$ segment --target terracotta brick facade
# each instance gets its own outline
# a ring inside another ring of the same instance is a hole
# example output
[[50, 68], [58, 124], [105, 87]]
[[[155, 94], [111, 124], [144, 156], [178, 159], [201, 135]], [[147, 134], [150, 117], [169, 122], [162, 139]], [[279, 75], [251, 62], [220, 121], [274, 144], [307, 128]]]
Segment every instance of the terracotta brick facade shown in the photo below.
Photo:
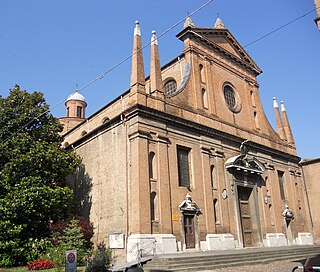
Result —
[[320, 200], [319, 196], [320, 194], [319, 179], [320, 181], [320, 158], [315, 159], [307, 159], [302, 161], [301, 164], [303, 171], [304, 177], [306, 184], [306, 189], [308, 197], [308, 202], [310, 210], [312, 217], [312, 223], [314, 230], [314, 235], [316, 243], [319, 244], [320, 242], [320, 214], [319, 210]]
[[[152, 42], [151, 77], [144, 78], [139, 24], [136, 23], [133, 52], [138, 52], [132, 59], [131, 89], [64, 134], [65, 146], [74, 148], [83, 160], [84, 177], [91, 184], [90, 201], [86, 213], [94, 223], [95, 229], [94, 242], [104, 241], [108, 244], [110, 235], [121, 233], [125, 238], [123, 248], [114, 249], [119, 261], [134, 259], [139, 246], [143, 254], [166, 253], [189, 250], [210, 250], [257, 246], [274, 246], [313, 243], [312, 228], [302, 173], [285, 107], [281, 107], [282, 115], [277, 123], [281, 131], [287, 130], [290, 141], [274, 131], [266, 117], [259, 96], [259, 85], [256, 78], [261, 72], [259, 68], [227, 29], [223, 27], [221, 22], [214, 28], [198, 28], [189, 22], [177, 37], [184, 42], [184, 49], [181, 55], [161, 68], [157, 42]], [[175, 82], [176, 88], [167, 89], [169, 81]], [[76, 186], [84, 179], [79, 176], [74, 181]], [[181, 184], [182, 176], [186, 177], [187, 186]]]

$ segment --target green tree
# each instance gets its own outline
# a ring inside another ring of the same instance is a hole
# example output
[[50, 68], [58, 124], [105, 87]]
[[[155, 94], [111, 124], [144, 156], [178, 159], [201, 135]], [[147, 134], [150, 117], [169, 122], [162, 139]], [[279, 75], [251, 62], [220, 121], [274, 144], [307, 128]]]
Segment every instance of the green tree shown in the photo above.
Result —
[[72, 219], [64, 230], [63, 229], [62, 235], [60, 241], [60, 245], [66, 250], [71, 250], [75, 249], [77, 250], [78, 262], [83, 265], [85, 260], [84, 260], [87, 249], [86, 248], [86, 241], [80, 227], [79, 226], [79, 221], [76, 219]]
[[50, 236], [50, 223], [66, 218], [72, 199], [72, 191], [67, 185], [67, 177], [75, 171], [76, 166], [80, 161], [76, 154], [72, 152], [68, 152], [61, 148], [62, 139], [59, 133], [63, 128], [49, 112], [49, 107], [41, 92], [35, 92], [31, 94], [16, 85], [7, 98], [0, 97], [0, 266], [11, 266], [22, 265], [36, 257], [33, 248], [38, 248], [37, 241], [42, 241]]
[[86, 241], [82, 230], [79, 224], [79, 220], [74, 218], [73, 218], [59, 234], [55, 232], [55, 247], [50, 248], [44, 257], [48, 259], [54, 263], [56, 268], [61, 270], [65, 265], [65, 251], [70, 250], [77, 250], [77, 255], [78, 265], [85, 265], [85, 260], [86, 254], [90, 251], [87, 247], [87, 241]]

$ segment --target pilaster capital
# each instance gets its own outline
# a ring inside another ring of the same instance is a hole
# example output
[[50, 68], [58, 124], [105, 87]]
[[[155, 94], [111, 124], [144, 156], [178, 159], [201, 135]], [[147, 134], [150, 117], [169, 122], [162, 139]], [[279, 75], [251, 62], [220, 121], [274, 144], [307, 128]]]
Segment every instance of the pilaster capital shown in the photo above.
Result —
[[209, 156], [212, 155], [212, 150], [209, 146], [201, 145], [200, 149], [201, 147], [201, 153], [209, 155]]
[[151, 136], [149, 132], [144, 130], [138, 129], [138, 130], [133, 132], [128, 135], [130, 141], [135, 140], [133, 139], [140, 138], [149, 139]]
[[225, 153], [224, 152], [219, 150], [215, 150], [214, 156], [218, 158], [223, 158], [221, 159], [225, 158]]

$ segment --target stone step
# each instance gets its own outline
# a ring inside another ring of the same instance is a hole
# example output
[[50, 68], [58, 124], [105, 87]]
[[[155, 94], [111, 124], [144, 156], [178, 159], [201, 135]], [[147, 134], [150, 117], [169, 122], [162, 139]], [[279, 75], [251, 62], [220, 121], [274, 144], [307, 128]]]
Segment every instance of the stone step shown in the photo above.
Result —
[[280, 260], [295, 259], [305, 259], [306, 257], [315, 255], [320, 253], [320, 246], [300, 246], [298, 247], [270, 248], [266, 249], [264, 248], [250, 249], [249, 251], [243, 250], [234, 250], [223, 253], [221, 252], [217, 253], [213, 251], [211, 252], [202, 252], [190, 254], [186, 253], [177, 254], [170, 256], [161, 256], [144, 265], [144, 271], [195, 271], [201, 271], [230, 266], [253, 264]]
[[[229, 260], [236, 259], [236, 260], [241, 259], [259, 258], [260, 257], [265, 258], [269, 256], [272, 257], [283, 256], [287, 256], [291, 255], [295, 256], [297, 254], [303, 254], [305, 255], [309, 253], [312, 254], [314, 253], [314, 249], [299, 249], [301, 250], [283, 251], [258, 252], [244, 253], [232, 254], [228, 254], [227, 256]], [[221, 260], [225, 260], [226, 256], [225, 254], [221, 254], [219, 255], [208, 255], [204, 256], [184, 257], [184, 256], [172, 258], [168, 257], [169, 258], [154, 258], [153, 262], [154, 264], [158, 263], [160, 264], [164, 263], [167, 264], [171, 262], [176, 263], [193, 263], [202, 262], [203, 260], [207, 261], [212, 259], [215, 261]], [[320, 251], [320, 247], [318, 250]]]
[[[275, 259], [276, 258], [267, 258], [265, 259], [255, 259], [239, 260], [235, 260], [231, 261], [228, 259], [223, 262], [219, 263], [212, 262], [208, 263], [204, 262], [199, 264], [186, 264], [182, 266], [183, 265], [171, 265], [164, 267], [153, 267], [152, 270], [148, 270], [147, 267], [144, 267], [144, 271], [178, 271], [196, 271], [211, 270], [219, 268], [245, 265], [256, 264], [267, 263], [275, 261]], [[278, 261], [282, 260], [295, 259], [302, 259], [301, 255], [296, 255], [289, 258], [285, 256], [280, 257], [276, 259]], [[303, 257], [306, 258], [307, 256]]]

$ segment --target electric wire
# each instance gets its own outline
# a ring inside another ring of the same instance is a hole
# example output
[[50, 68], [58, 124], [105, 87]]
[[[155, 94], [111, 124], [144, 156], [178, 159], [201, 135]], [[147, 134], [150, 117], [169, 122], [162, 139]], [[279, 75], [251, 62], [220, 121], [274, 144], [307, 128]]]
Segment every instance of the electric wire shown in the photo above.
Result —
[[244, 46], [242, 47], [245, 48], [265, 38], [275, 33], [289, 25], [299, 20], [313, 12], [320, 8], [320, 7], [318, 8], [316, 8], [298, 17], [283, 25], [260, 37]]
[[[85, 89], [97, 81], [104, 78], [107, 74], [114, 70], [125, 62], [129, 60], [134, 55], [151, 45], [151, 40], [149, 43], [145, 44], [142, 48], [126, 57], [116, 64], [104, 72], [94, 79], [77, 89], [79, 92]], [[319, 9], [320, 7], [318, 7], [296, 18], [268, 33], [242, 47], [245, 48], [271, 35], [275, 33], [289, 25], [299, 20], [313, 12]], [[190, 17], [214, 1], [215, 0], [210, 0], [205, 3], [193, 11], [163, 32], [159, 35], [158, 35], [157, 39], [159, 39], [183, 22], [189, 17]], [[35, 117], [30, 121], [15, 132], [8, 138], [5, 140], [9, 140], [15, 133], [18, 133], [24, 129], [38, 119], [66, 101], [65, 99], [64, 99], [52, 106], [47, 110], [41, 114]]]
[[[126, 57], [119, 62], [91, 81], [79, 88], [78, 91], [82, 91], [83, 90], [97, 81], [105, 77], [105, 75], [109, 73], [130, 59], [133, 55], [138, 53], [151, 44], [151, 42], [149, 42], [140, 49]], [[215, 0], [210, 0], [205, 3], [193, 11], [173, 25], [166, 30], [157, 37], [159, 39], [166, 34], [183, 22], [185, 21], [187, 17], [190, 17], [214, 1]], [[25, 125], [21, 127], [8, 138], [6, 140], [2, 141], [2, 143], [10, 139], [13, 135], [18, 133], [23, 130], [35, 121], [52, 110], [66, 101], [65, 99], [64, 99], [57, 103], [41, 114], [35, 117], [26, 124]]]
[[[141, 51], [147, 47], [151, 45], [151, 40], [149, 43], [145, 44], [142, 48], [135, 52], [131, 54], [122, 60], [118, 63], [113, 66], [96, 78], [91, 81], [78, 89], [80, 91], [86, 88], [98, 80], [102, 79], [104, 76], [119, 66], [123, 63], [130, 59], [134, 54], [136, 54]], [[158, 36], [157, 39], [159, 39], [166, 34], [183, 22], [188, 18], [186, 17], [190, 17], [202, 9], [209, 4], [215, 0], [209, 0], [201, 6], [186, 16], [170, 27]]]

